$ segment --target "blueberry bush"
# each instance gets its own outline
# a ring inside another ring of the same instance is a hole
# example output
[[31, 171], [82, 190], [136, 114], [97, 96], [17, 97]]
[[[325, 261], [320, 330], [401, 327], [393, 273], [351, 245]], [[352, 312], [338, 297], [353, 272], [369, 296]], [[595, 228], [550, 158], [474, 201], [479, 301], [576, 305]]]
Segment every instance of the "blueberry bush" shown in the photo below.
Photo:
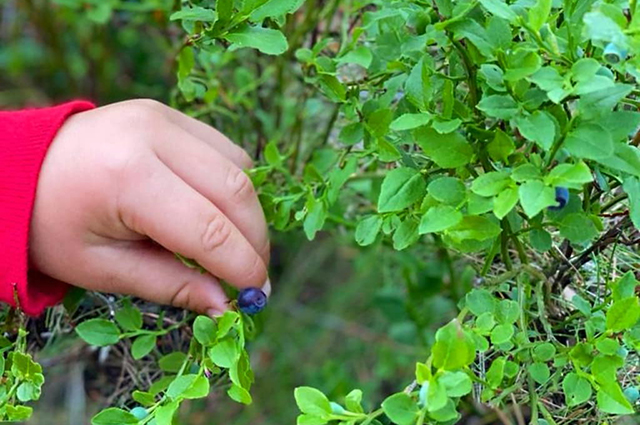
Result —
[[[299, 409], [298, 425], [461, 424], [479, 405], [494, 412], [501, 424], [607, 424], [637, 412], [640, 304], [636, 274], [640, 221], [640, 91], [637, 81], [640, 76], [640, 13], [636, 0], [325, 0], [78, 1], [55, 0], [60, 11], [90, 21], [95, 29], [123, 20], [128, 30], [139, 20], [160, 14], [161, 32], [153, 36], [172, 46], [168, 58], [175, 56], [176, 85], [168, 97], [171, 105], [214, 125], [251, 152], [258, 164], [249, 171], [271, 226], [278, 233], [302, 232], [311, 241], [323, 234], [349, 239], [361, 255], [393, 256], [407, 265], [385, 279], [400, 280], [403, 298], [390, 320], [410, 322], [413, 343], [426, 349], [423, 357], [415, 357], [403, 384], [371, 399], [359, 388], [329, 395], [311, 386], [298, 386], [292, 395]], [[121, 346], [155, 373], [93, 417], [92, 424], [172, 424], [181, 403], [222, 389], [235, 401], [249, 405], [254, 377], [244, 344], [257, 330], [251, 308], [228, 312], [218, 321], [168, 309], [157, 311], [136, 300], [89, 295], [90, 302], [73, 292], [65, 303], [65, 322], [56, 314], [46, 325], [61, 332], [71, 323], [79, 337], [94, 347]], [[18, 421], [31, 415], [27, 402], [38, 399], [43, 381], [42, 369], [27, 352], [28, 327], [19, 312], [7, 311], [8, 337], [2, 340], [2, 416]], [[455, 304], [457, 313], [433, 319], [426, 299], [437, 291]], [[436, 257], [442, 268], [439, 287], [430, 288], [429, 268]], [[188, 267], [198, 267], [187, 259], [180, 258]]]

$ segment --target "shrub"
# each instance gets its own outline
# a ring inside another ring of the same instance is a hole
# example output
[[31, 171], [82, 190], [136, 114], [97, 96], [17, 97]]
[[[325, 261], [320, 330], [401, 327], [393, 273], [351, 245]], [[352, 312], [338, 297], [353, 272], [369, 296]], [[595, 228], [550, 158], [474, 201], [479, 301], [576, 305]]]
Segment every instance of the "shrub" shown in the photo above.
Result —
[[[458, 303], [459, 315], [438, 329], [428, 357], [418, 363], [404, 390], [388, 396], [376, 410], [362, 409], [363, 392], [356, 389], [334, 402], [314, 387], [297, 387], [294, 397], [301, 412], [297, 424], [415, 424], [456, 423], [471, 401], [488, 404], [499, 412], [512, 410], [521, 424], [526, 414], [534, 424], [595, 423], [635, 412], [637, 348], [640, 344], [640, 306], [633, 264], [613, 265], [617, 249], [636, 245], [640, 220], [640, 171], [638, 93], [638, 13], [635, 2], [465, 0], [304, 2], [300, 0], [216, 1], [187, 2], [169, 16], [184, 29], [177, 55], [177, 89], [172, 94], [172, 105], [210, 121], [251, 151], [260, 164], [250, 172], [271, 226], [278, 231], [302, 230], [310, 241], [321, 231], [349, 232], [358, 246], [387, 245], [399, 250], [439, 252], [449, 265], [447, 291]], [[208, 395], [211, 382], [230, 379], [229, 397], [248, 404], [253, 377], [244, 347], [246, 334], [254, 332], [251, 318], [232, 311], [217, 322], [203, 317], [184, 315], [167, 326], [161, 313], [155, 325], [124, 299], [113, 308], [113, 321], [95, 309], [75, 328], [81, 338], [96, 346], [130, 341], [133, 358], [145, 357], [171, 332], [194, 336], [185, 354], [160, 349], [159, 367], [166, 373], [150, 387], [135, 391], [125, 408], [107, 408], [92, 419], [94, 424], [148, 423], [169, 424], [181, 401]], [[24, 331], [6, 345], [4, 413], [11, 420], [29, 415], [20, 403], [38, 398], [42, 372], [25, 352]], [[120, 13], [117, 2], [91, 5], [92, 18], [105, 22]]]

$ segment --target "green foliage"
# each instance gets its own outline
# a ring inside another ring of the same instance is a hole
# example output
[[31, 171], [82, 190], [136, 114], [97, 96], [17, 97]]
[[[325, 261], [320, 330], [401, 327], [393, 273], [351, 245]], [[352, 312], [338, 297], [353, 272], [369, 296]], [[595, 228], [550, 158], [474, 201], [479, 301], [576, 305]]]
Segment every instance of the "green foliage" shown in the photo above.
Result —
[[[635, 2], [459, 0], [413, 1], [372, 0], [330, 1], [320, 6], [299, 0], [219, 0], [157, 5], [186, 36], [175, 41], [177, 89], [171, 93], [171, 105], [211, 122], [248, 149], [259, 162], [250, 173], [271, 227], [279, 231], [301, 230], [310, 241], [323, 231], [345, 234], [366, 250], [398, 250], [394, 257], [405, 264], [398, 275], [407, 283], [400, 291], [381, 292], [376, 300], [398, 326], [411, 325], [409, 343], [430, 349], [426, 359], [418, 359], [412, 384], [394, 394], [383, 394], [380, 408], [368, 409], [358, 388], [343, 397], [300, 386], [293, 395], [301, 412], [297, 424], [380, 424], [383, 416], [396, 425], [454, 423], [466, 412], [469, 397], [505, 411], [527, 405], [531, 423], [579, 423], [566, 418], [566, 408], [580, 409], [580, 422], [603, 423], [615, 416], [635, 413], [633, 365], [640, 345], [640, 306], [631, 264], [621, 265], [622, 278], [599, 266], [606, 252], [614, 259], [618, 244], [633, 244], [633, 226], [640, 227], [640, 154], [638, 147], [639, 12]], [[169, 327], [160, 320], [154, 325], [126, 300], [110, 317], [96, 313], [76, 326], [77, 335], [91, 345], [129, 344], [133, 359], [155, 358], [162, 375], [150, 388], [140, 388], [130, 396], [135, 401], [100, 412], [92, 423], [171, 424], [183, 400], [206, 397], [228, 375], [227, 396], [248, 405], [253, 378], [244, 339], [254, 329], [249, 319], [232, 311], [218, 320], [186, 316]], [[10, 420], [28, 416], [28, 408], [19, 404], [39, 397], [41, 371], [33, 373], [18, 342], [6, 358], [5, 416]], [[439, 329], [430, 335], [425, 300], [437, 293], [444, 294], [460, 307], [457, 317], [435, 318]], [[114, 1], [90, 7], [85, 16], [104, 25], [118, 11], [139, 3]], [[188, 352], [166, 352], [161, 342], [185, 326], [194, 331]], [[423, 252], [436, 253], [448, 267], [435, 287]], [[570, 189], [567, 205], [558, 210], [555, 188]], [[585, 267], [598, 268], [586, 283], [582, 276]], [[78, 11], [80, 2], [64, 0], [65, 7]], [[14, 368], [17, 361], [27, 365], [27, 373]], [[199, 267], [190, 260], [177, 256], [188, 267]]]

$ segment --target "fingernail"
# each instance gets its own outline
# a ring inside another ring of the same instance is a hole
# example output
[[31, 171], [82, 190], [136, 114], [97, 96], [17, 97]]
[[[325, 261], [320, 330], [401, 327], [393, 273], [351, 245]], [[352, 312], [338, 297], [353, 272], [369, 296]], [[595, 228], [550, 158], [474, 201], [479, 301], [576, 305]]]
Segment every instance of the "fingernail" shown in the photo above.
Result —
[[272, 288], [271, 289], [271, 284], [269, 279], [268, 277], [266, 281], [263, 285], [262, 290], [268, 298], [271, 294]]
[[213, 309], [208, 309], [206, 312], [208, 316], [215, 319], [216, 318], [223, 316], [224, 313], [217, 309], [211, 308]]

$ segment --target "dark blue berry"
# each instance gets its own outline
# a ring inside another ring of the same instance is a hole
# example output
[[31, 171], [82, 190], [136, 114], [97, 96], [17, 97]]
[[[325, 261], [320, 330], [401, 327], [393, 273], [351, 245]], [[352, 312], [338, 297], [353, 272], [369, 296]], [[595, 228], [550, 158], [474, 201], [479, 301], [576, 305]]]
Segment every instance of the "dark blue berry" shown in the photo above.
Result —
[[555, 211], [560, 210], [565, 207], [569, 199], [569, 192], [567, 188], [563, 187], [555, 187], [555, 199], [558, 204], [554, 206], [549, 207], [549, 210]]
[[627, 53], [626, 49], [621, 48], [613, 43], [608, 43], [605, 48], [603, 55], [605, 60], [609, 63], [616, 64], [623, 60], [627, 58]]
[[263, 310], [267, 303], [267, 297], [265, 293], [260, 289], [256, 288], [249, 288], [242, 290], [238, 296], [238, 308], [244, 313], [249, 315], [253, 315], [258, 313]]

